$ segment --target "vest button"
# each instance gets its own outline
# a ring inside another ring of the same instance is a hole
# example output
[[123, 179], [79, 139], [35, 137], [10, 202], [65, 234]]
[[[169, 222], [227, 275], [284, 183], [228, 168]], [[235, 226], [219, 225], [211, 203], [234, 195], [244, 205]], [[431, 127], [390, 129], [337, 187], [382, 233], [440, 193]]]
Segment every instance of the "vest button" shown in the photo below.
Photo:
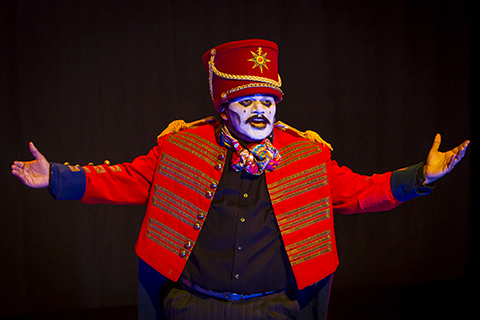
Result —
[[179, 256], [182, 258], [186, 256], [187, 253], [186, 250], [183, 250], [179, 252]]
[[201, 227], [200, 223], [197, 222], [193, 224], [193, 228], [196, 230], [199, 230]]

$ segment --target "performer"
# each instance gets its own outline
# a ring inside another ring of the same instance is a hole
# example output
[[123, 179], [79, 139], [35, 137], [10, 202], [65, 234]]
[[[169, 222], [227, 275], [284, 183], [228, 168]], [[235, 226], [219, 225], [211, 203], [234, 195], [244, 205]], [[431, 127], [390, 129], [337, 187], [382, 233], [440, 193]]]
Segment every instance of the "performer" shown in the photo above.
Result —
[[363, 176], [337, 164], [330, 156], [331, 146], [313, 131], [301, 132], [282, 122], [275, 122], [276, 109], [283, 96], [278, 68], [278, 48], [275, 43], [264, 40], [246, 40], [223, 44], [207, 52], [202, 58], [208, 73], [210, 93], [221, 122], [211, 117], [194, 122], [174, 121], [158, 138], [158, 144], [146, 155], [137, 158], [131, 163], [76, 166], [51, 163], [30, 143], [30, 151], [36, 160], [28, 162], [14, 161], [11, 172], [29, 187], [47, 188], [56, 199], [80, 200], [85, 203], [136, 204], [148, 206], [136, 247], [145, 274], [160, 276], [167, 281], [144, 281], [153, 301], [164, 305], [157, 316], [174, 319], [325, 319], [332, 275], [338, 264], [332, 212], [351, 213], [390, 210], [408, 199], [431, 192], [433, 182], [452, 170], [464, 156], [469, 140], [445, 153], [439, 152], [441, 137], [437, 135], [425, 163], [373, 176]]

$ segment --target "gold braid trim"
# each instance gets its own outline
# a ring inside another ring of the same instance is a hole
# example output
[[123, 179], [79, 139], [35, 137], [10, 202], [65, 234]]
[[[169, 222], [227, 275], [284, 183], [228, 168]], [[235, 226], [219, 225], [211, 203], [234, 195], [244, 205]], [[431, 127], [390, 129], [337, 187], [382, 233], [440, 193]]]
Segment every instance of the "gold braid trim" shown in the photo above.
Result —
[[221, 78], [229, 80], [248, 81], [252, 81], [257, 82], [239, 86], [231, 89], [221, 94], [222, 101], [225, 103], [228, 102], [227, 96], [232, 93], [236, 92], [243, 89], [255, 87], [266, 87], [271, 88], [277, 90], [280, 94], [284, 94], [280, 88], [282, 84], [281, 79], [279, 74], [278, 77], [278, 82], [268, 78], [256, 76], [238, 75], [224, 73], [218, 70], [215, 66], [214, 59], [216, 54], [216, 50], [212, 48], [209, 64], [209, 81], [210, 93], [212, 100], [214, 100], [213, 85], [213, 76], [214, 74]]
[[161, 134], [157, 136], [157, 140], [158, 139], [170, 133], [176, 133], [186, 129], [194, 128], [210, 123], [216, 122], [217, 120], [212, 116], [209, 117], [188, 123], [187, 122], [186, 124], [184, 120], [176, 120], [171, 122], [165, 130], [163, 130]]
[[331, 150], [333, 151], [331, 144], [330, 144], [321, 138], [319, 134], [314, 131], [310, 130], [305, 131], [307, 132], [302, 132], [280, 121], [275, 122], [275, 127], [285, 132], [287, 132], [299, 137], [301, 137], [312, 141], [317, 143], [321, 143], [322, 145], [327, 147]]

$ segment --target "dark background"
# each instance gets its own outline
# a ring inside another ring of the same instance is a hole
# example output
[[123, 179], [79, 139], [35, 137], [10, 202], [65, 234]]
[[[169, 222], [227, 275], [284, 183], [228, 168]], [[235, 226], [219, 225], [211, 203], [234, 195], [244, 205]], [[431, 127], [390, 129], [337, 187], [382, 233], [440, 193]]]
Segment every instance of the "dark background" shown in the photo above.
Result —
[[[204, 52], [224, 42], [258, 37], [275, 41], [280, 47], [279, 66], [285, 96], [278, 108], [277, 118], [303, 131], [315, 130], [334, 147], [333, 158], [362, 174], [380, 173], [424, 161], [437, 131], [443, 135], [441, 150], [449, 150], [468, 138], [473, 140], [470, 53], [470, 7], [468, 1], [215, 1], [0, 1], [0, 104], [1, 108], [0, 181], [0, 317], [26, 314], [25, 318], [91, 318], [108, 309], [102, 317], [135, 317], [137, 300], [137, 263], [134, 248], [145, 208], [54, 201], [46, 190], [30, 190], [9, 173], [12, 160], [31, 160], [27, 144], [32, 140], [49, 161], [77, 163], [128, 162], [156, 145], [156, 136], [174, 119], [194, 120], [215, 114], [209, 95], [207, 73], [200, 60]], [[341, 265], [335, 275], [331, 299], [331, 319], [441, 319], [468, 313], [473, 285], [478, 219], [477, 189], [471, 184], [477, 140], [473, 141], [462, 163], [440, 181], [430, 195], [407, 202], [391, 212], [335, 217]]]

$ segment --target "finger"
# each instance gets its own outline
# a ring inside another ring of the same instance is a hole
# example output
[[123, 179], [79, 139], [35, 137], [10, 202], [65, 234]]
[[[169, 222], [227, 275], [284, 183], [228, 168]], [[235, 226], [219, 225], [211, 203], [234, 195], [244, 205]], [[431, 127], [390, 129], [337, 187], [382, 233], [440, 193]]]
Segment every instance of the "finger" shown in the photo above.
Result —
[[29, 148], [31, 153], [37, 161], [38, 160], [46, 158], [38, 151], [38, 149], [34, 146], [33, 142], [30, 142], [29, 144]]
[[458, 162], [457, 159], [457, 157], [454, 153], [450, 158], [448, 162], [447, 167], [448, 172], [450, 172]]
[[464, 157], [466, 151], [466, 147], [464, 147], [460, 149], [456, 157], [458, 158], [458, 162], [459, 161]]
[[19, 179], [23, 181], [24, 177], [24, 175], [22, 171], [17, 168], [12, 168], [12, 174]]
[[435, 137], [434, 141], [432, 145], [431, 152], [434, 151], [434, 152], [438, 151], [439, 148], [441, 143], [441, 136], [438, 132]]
[[458, 147], [453, 150], [453, 151], [458, 159], [459, 162], [462, 159], [466, 152], [466, 150], [470, 142], [471, 141], [467, 140]]
[[13, 167], [14, 166], [15, 166], [21, 169], [23, 169], [25, 165], [25, 163], [20, 161], [14, 161]]

